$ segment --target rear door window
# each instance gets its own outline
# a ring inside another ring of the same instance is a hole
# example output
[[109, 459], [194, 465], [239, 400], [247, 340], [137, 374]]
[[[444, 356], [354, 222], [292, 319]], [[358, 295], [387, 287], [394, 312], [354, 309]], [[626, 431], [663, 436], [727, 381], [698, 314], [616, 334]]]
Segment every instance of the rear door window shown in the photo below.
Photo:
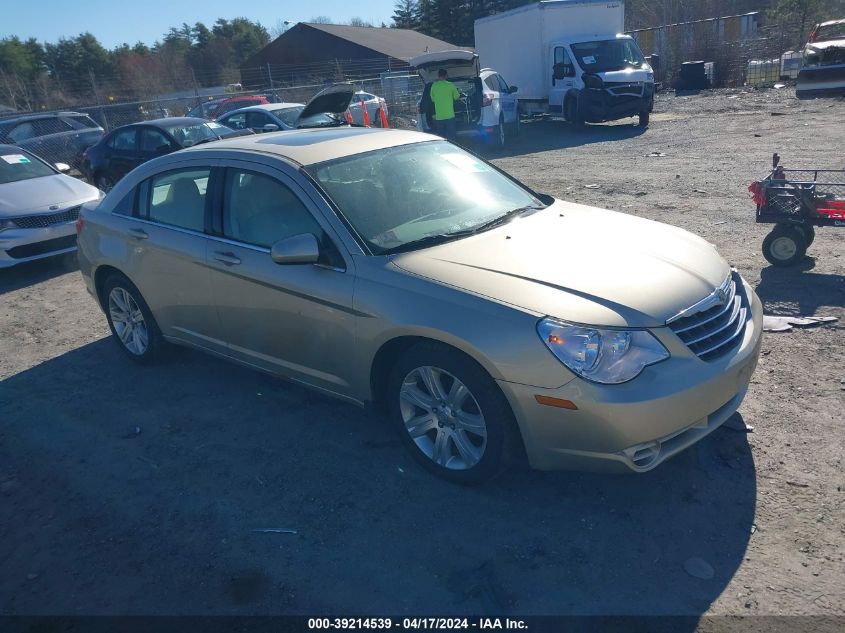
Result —
[[70, 125], [59, 117], [54, 118], [33, 120], [33, 124], [36, 136], [44, 136], [71, 131], [72, 129]]
[[110, 148], [118, 152], [133, 152], [136, 148], [136, 129], [134, 128], [125, 130], [117, 131], [107, 143]]
[[148, 220], [162, 224], [200, 232], [204, 231], [207, 192], [211, 168], [192, 168], [166, 172], [153, 177], [148, 182], [145, 215]]
[[490, 75], [484, 79], [484, 83], [486, 88], [495, 92], [499, 92], [499, 86], [497, 80], [497, 75]]
[[171, 142], [165, 135], [158, 130], [151, 128], [142, 128], [140, 132], [140, 151], [146, 155], [161, 155], [172, 151]]
[[300, 199], [286, 185], [267, 175], [229, 167], [226, 174], [224, 194], [224, 235], [228, 238], [256, 246], [268, 248], [281, 239], [305, 233], [313, 234], [320, 240], [324, 231]]
[[8, 136], [13, 142], [18, 143], [28, 140], [37, 136], [35, 128], [31, 122], [27, 121], [17, 125], [8, 134]]
[[62, 117], [62, 120], [75, 130], [81, 130], [99, 127], [91, 118], [85, 115], [75, 115], [71, 116]]

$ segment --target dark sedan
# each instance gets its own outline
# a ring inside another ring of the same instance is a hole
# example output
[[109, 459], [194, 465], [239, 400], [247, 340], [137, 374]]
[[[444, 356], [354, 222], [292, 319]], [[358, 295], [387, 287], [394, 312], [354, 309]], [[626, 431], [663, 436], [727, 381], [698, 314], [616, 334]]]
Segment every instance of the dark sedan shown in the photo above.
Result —
[[139, 165], [155, 157], [171, 153], [180, 149], [223, 138], [253, 134], [249, 129], [236, 131], [212, 121], [193, 117], [175, 117], [142, 122], [117, 128], [108, 134], [98, 143], [87, 150], [83, 155], [82, 170], [87, 179], [103, 191], [109, 191], [120, 178]]

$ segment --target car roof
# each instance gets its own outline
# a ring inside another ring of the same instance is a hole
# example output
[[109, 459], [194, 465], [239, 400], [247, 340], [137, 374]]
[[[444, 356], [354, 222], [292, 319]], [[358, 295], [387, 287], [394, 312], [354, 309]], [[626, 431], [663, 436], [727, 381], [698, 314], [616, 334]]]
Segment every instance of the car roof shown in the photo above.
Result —
[[23, 122], [33, 120], [55, 118], [62, 116], [90, 116], [84, 113], [72, 111], [60, 111], [60, 112], [29, 114], [13, 116], [6, 118], [0, 118], [0, 123], [5, 124]]
[[193, 125], [203, 123], [215, 123], [204, 118], [196, 117], [166, 117], [152, 120], [142, 121], [126, 125], [115, 129], [144, 126], [150, 126], [162, 129], [172, 125]]
[[239, 95], [222, 99], [222, 101], [227, 102], [234, 102], [243, 100], [256, 99], [267, 99], [265, 95]]
[[820, 28], [821, 27], [836, 25], [845, 23], [845, 19], [839, 19], [837, 20], [833, 20], [821, 23], [817, 26]]
[[305, 104], [293, 102], [284, 102], [280, 103], [272, 103], [249, 106], [228, 112], [220, 118], [226, 118], [236, 113], [252, 111], [267, 111], [297, 107], [303, 107]]
[[184, 157], [197, 153], [213, 153], [222, 150], [237, 150], [275, 155], [302, 165], [309, 165], [357, 154], [408, 144], [442, 139], [436, 136], [414, 131], [355, 127], [344, 127], [327, 129], [303, 129], [237, 137], [188, 148], [178, 153]]

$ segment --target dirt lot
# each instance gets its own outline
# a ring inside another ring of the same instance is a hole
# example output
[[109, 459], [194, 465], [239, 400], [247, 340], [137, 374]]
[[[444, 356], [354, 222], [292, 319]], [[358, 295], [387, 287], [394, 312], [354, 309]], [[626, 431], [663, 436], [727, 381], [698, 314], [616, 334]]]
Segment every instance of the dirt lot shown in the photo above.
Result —
[[[176, 351], [166, 363], [144, 369], [129, 363], [107, 337], [107, 326], [76, 271], [52, 261], [0, 274], [0, 614], [264, 614], [328, 612], [342, 614], [780, 614], [845, 615], [845, 479], [843, 465], [845, 390], [845, 230], [820, 230], [804, 264], [792, 271], [769, 268], [759, 250], [767, 228], [755, 225], [747, 184], [765, 173], [775, 150], [787, 165], [845, 166], [845, 101], [798, 102], [788, 90], [661, 97], [647, 132], [627, 124], [590, 127], [578, 133], [561, 121], [532, 121], [512, 148], [493, 160], [541, 192], [672, 223], [707, 237], [753, 283], [770, 313], [833, 315], [839, 324], [766, 336], [759, 368], [737, 419], [755, 427], [750, 434], [723, 427], [695, 448], [644, 476], [614, 476], [516, 471], [486, 487], [466, 490], [434, 479], [415, 466], [386, 426], [355, 408], [189, 350]], [[683, 564], [697, 556], [715, 571], [710, 580], [690, 576]], [[296, 529], [296, 534], [255, 532], [256, 528]]]

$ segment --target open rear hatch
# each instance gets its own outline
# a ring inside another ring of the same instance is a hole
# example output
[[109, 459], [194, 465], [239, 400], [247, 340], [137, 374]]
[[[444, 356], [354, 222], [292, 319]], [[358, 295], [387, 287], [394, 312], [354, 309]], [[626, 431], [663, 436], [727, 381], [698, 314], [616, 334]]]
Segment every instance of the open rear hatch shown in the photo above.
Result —
[[340, 117], [348, 109], [354, 95], [355, 90], [352, 83], [342, 83], [329, 86], [316, 94], [304, 107], [298, 118], [299, 121], [321, 114], [328, 114]]
[[437, 80], [437, 73], [441, 68], [447, 70], [449, 80], [460, 79], [471, 79], [479, 76], [480, 72], [479, 56], [472, 51], [462, 50], [448, 50], [438, 52], [422, 54], [411, 59], [409, 63], [411, 67], [416, 70], [425, 83], [431, 83]]

